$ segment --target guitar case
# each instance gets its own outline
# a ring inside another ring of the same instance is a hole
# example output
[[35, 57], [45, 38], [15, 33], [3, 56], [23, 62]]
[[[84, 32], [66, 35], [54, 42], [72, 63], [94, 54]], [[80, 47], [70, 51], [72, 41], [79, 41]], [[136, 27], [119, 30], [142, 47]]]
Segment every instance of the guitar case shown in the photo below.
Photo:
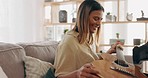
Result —
[[148, 60], [148, 41], [147, 43], [143, 45], [138, 47], [139, 46], [135, 46], [133, 49], [133, 63], [136, 64], [140, 64], [142, 62], [140, 61]]

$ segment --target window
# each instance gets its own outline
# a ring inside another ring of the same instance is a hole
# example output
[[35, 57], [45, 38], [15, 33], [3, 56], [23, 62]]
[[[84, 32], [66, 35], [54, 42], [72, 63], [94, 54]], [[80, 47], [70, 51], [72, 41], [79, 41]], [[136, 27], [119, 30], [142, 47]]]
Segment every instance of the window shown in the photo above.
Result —
[[43, 23], [42, 19], [43, 19], [42, 13], [43, 9], [43, 0], [0, 0], [0, 41], [3, 42], [10, 42], [14, 43], [19, 42], [26, 42], [39, 41], [43, 40], [43, 29], [42, 27]]

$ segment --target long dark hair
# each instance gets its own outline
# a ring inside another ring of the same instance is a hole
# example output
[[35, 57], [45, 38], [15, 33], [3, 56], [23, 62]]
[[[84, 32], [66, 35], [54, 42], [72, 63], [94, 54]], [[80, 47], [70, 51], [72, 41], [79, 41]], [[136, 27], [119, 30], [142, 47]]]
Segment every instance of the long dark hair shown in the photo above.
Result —
[[[94, 0], [86, 0], [82, 2], [78, 10], [77, 17], [77, 19], [75, 27], [72, 29], [78, 32], [79, 34], [78, 39], [80, 43], [81, 44], [85, 42], [88, 37], [89, 37], [88, 43], [92, 44], [94, 39], [93, 40], [93, 36], [94, 35], [90, 34], [89, 29], [89, 16], [92, 11], [98, 10], [102, 10], [104, 13], [104, 9], [100, 3]], [[101, 27], [100, 29], [100, 26], [97, 30], [96, 34], [96, 38], [95, 39], [97, 42], [98, 44], [100, 32]]]

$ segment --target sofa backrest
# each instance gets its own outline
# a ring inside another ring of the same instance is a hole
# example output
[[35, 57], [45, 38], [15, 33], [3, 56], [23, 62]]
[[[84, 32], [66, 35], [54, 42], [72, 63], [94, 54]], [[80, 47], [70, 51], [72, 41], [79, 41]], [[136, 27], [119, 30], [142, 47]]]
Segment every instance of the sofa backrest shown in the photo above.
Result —
[[25, 43], [20, 43], [16, 44], [6, 43], [0, 42], [0, 65], [7, 76], [9, 78], [23, 78], [25, 77], [24, 62], [23, 62], [26, 55], [29, 56], [31, 56], [47, 62], [51, 62], [53, 65], [55, 57], [56, 49], [58, 45], [58, 42], [54, 41], [41, 41], [41, 42]]
[[25, 54], [25, 53], [24, 49], [20, 46], [16, 44], [4, 43], [0, 42], [0, 65], [3, 69], [3, 70], [7, 76], [9, 78], [24, 78], [24, 69], [23, 62]]
[[19, 45], [23, 47], [25, 51], [27, 56], [29, 56], [37, 58], [43, 61], [49, 62], [53, 64], [54, 63], [55, 55], [58, 44], [58, 42], [54, 41], [42, 41], [40, 42], [26, 43], [19, 43]]

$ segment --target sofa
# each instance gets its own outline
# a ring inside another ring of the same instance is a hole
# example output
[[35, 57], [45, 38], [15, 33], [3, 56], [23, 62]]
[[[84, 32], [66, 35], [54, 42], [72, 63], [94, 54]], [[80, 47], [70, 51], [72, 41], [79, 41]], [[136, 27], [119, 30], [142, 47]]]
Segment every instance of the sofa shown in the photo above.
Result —
[[[40, 59], [40, 60], [51, 63], [52, 65], [54, 62], [54, 61], [56, 50], [58, 43], [59, 42], [53, 41], [41, 41], [41, 42], [25, 43], [19, 43], [15, 44], [9, 43], [0, 42], [0, 65], [2, 68], [4, 72], [8, 78], [24, 78], [26, 77], [26, 73], [25, 69], [26, 70], [24, 62], [26, 56], [28, 56]], [[132, 57], [130, 56], [126, 56], [126, 60], [131, 63], [132, 63]], [[41, 78], [39, 77], [29, 77], [32, 78]], [[36, 69], [35, 71], [37, 71]]]
[[18, 43], [16, 44], [0, 42], [0, 65], [3, 70], [3, 71], [6, 75], [9, 78], [25, 78], [25, 73], [26, 75], [25, 71], [24, 62], [26, 56], [30, 56], [36, 58], [37, 58], [43, 61], [50, 62], [52, 64], [54, 63], [55, 53], [58, 43], [59, 42], [53, 41], [41, 41], [41, 42], [25, 43]]

